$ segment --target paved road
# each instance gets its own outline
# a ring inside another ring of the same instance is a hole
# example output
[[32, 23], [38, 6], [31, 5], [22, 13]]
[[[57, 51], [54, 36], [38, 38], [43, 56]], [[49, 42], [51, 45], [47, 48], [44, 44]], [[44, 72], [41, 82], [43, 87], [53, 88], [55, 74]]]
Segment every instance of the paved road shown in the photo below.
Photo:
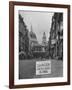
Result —
[[32, 78], [39, 78], [52, 77], [62, 77], [63, 75], [63, 62], [60, 60], [51, 60], [51, 74], [45, 75], [36, 75], [36, 61], [39, 61], [37, 60], [20, 60], [19, 65], [19, 78], [21, 79], [25, 79], [29, 78], [27, 79]]

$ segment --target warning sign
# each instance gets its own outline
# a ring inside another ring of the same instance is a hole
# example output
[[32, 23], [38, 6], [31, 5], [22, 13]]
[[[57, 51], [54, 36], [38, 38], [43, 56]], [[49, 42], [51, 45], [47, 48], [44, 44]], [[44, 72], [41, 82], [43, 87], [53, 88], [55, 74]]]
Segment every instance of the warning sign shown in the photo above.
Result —
[[51, 74], [51, 61], [47, 60], [49, 61], [37, 61], [36, 64], [36, 75], [37, 75], [50, 74]]

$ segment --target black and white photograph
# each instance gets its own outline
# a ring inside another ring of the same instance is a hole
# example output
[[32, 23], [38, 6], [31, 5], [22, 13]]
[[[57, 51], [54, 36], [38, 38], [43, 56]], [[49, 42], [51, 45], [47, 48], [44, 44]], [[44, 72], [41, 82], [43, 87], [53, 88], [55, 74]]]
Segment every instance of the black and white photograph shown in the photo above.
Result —
[[44, 12], [40, 11], [42, 12], [36, 11], [37, 12], [32, 11], [28, 11], [20, 10], [18, 11], [19, 23], [19, 79], [25, 79], [38, 78], [42, 78], [59, 77], [63, 77], [63, 13], [55, 12]]
[[9, 71], [9, 75], [10, 81], [9, 79], [10, 87], [11, 88], [30, 87], [49, 86], [65, 85], [69, 85], [70, 83], [70, 16], [70, 6], [68, 5], [51, 4], [47, 4], [22, 2], [10, 2], [10, 24], [10, 54]]

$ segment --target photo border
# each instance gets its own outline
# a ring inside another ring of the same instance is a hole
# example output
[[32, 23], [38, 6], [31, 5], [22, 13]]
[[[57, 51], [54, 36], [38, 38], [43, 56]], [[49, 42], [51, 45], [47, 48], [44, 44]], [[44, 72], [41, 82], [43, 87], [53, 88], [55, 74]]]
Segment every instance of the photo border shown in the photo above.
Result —
[[[41, 3], [25, 2], [21, 2], [11, 1], [9, 3], [9, 88], [22, 88], [37, 87], [52, 86], [68, 85], [70, 85], [70, 5], [57, 4], [53, 4]], [[67, 23], [68, 27], [67, 25], [68, 28], [67, 29], [68, 38], [66, 39], [68, 39], [67, 44], [67, 51], [68, 49], [67, 55], [68, 59], [67, 57], [67, 66], [68, 64], [67, 71], [68, 71], [67, 74], [67, 82], [63, 82], [51, 83], [45, 83], [33, 84], [19, 85], [14, 85], [14, 6], [30, 6], [41, 7], [45, 7], [60, 8], [66, 8], [68, 10], [67, 19], [68, 22]]]

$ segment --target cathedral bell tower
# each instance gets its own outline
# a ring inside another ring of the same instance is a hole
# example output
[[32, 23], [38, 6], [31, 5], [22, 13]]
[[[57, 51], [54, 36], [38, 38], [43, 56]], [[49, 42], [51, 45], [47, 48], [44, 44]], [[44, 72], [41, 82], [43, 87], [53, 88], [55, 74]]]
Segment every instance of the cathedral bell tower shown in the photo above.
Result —
[[45, 45], [46, 45], [46, 35], [44, 31], [42, 39], [42, 44]]

